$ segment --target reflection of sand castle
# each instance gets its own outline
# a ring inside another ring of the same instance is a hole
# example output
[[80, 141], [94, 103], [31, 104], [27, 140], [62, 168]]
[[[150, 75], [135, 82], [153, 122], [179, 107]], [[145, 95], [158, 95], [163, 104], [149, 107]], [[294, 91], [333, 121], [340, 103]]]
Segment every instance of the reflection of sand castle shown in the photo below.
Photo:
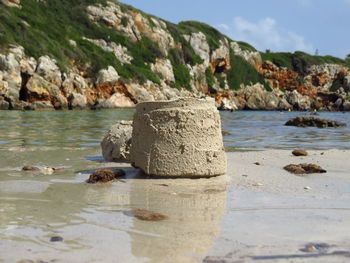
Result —
[[202, 177], [207, 177], [221, 175], [226, 173], [226, 157], [223, 147], [220, 116], [214, 104], [214, 100], [208, 99], [181, 99], [173, 101], [153, 102], [138, 103], [133, 123], [133, 128], [131, 152], [131, 159], [133, 163], [147, 174], [161, 176], [174, 176], [179, 177], [183, 176]]
[[[220, 229], [219, 225], [225, 212], [226, 204], [226, 177], [222, 176], [217, 178], [192, 180], [186, 179], [180, 179], [158, 182], [158, 180], [135, 180], [131, 185], [130, 193], [131, 197], [131, 202], [135, 208], [145, 209], [163, 214], [169, 217], [167, 220], [155, 222], [142, 221], [136, 218], [133, 219], [133, 230], [130, 234], [132, 241], [132, 254], [141, 258], [150, 258], [150, 262], [200, 262], [207, 254], [212, 245], [213, 240], [219, 233]], [[169, 187], [156, 186], [159, 182], [169, 184]]]

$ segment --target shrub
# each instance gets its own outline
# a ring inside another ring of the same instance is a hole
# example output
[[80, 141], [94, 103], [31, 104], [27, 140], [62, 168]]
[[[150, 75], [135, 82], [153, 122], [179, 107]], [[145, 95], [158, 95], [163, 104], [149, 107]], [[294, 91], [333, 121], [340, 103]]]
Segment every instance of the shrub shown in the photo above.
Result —
[[248, 85], [258, 83], [260, 83], [264, 85], [265, 89], [271, 91], [271, 89], [267, 83], [265, 82], [264, 78], [261, 74], [257, 72], [255, 68], [242, 58], [242, 57], [235, 55], [231, 52], [230, 56], [232, 68], [227, 72], [227, 78], [228, 84], [231, 89], [237, 90], [239, 89], [241, 84]]
[[190, 84], [191, 78], [189, 70], [184, 64], [184, 63], [181, 52], [179, 50], [175, 49], [171, 49], [170, 51], [169, 49], [169, 59], [172, 63], [175, 80], [174, 86], [178, 89], [185, 88], [189, 90], [191, 90], [191, 86]]

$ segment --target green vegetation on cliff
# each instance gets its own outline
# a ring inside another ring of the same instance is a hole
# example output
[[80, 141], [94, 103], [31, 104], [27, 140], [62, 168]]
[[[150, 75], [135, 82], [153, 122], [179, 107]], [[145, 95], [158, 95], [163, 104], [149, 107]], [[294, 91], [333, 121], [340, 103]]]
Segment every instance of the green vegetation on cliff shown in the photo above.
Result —
[[[205, 36], [210, 48], [210, 54], [224, 43], [229, 44], [232, 40], [222, 34], [216, 29], [204, 23], [193, 21], [182, 21], [178, 25], [162, 20], [166, 25], [166, 29], [174, 39], [176, 47], [169, 50], [168, 54], [160, 49], [159, 45], [144, 35], [137, 41], [133, 41], [125, 35], [102, 23], [96, 23], [89, 18], [86, 10], [89, 5], [106, 5], [108, 0], [48, 0], [44, 1], [30, 0], [21, 0], [21, 8], [9, 7], [0, 2], [0, 49], [6, 49], [11, 43], [23, 46], [27, 55], [32, 56], [37, 59], [41, 56], [48, 55], [56, 60], [61, 70], [66, 71], [73, 65], [86, 72], [87, 76], [94, 78], [99, 70], [111, 65], [116, 69], [120, 76], [126, 79], [133, 79], [143, 83], [148, 80], [160, 84], [160, 75], [152, 71], [150, 64], [155, 63], [157, 58], [168, 58], [171, 62], [176, 83], [168, 83], [179, 89], [182, 88], [191, 89], [191, 76], [189, 68], [204, 62], [184, 36], [201, 31]], [[230, 58], [232, 67], [228, 72], [212, 74], [209, 68], [205, 72], [205, 77], [209, 86], [218, 83], [221, 87], [225, 87], [225, 78], [231, 89], [239, 89], [242, 84], [249, 84], [262, 83], [266, 89], [270, 89], [261, 74], [242, 57], [235, 55], [231, 52]], [[292, 69], [305, 76], [308, 66], [326, 63], [333, 63], [350, 66], [350, 59], [344, 60], [329, 56], [312, 56], [303, 52], [287, 53], [261, 53], [263, 61], [269, 60], [279, 66]], [[130, 64], [122, 63], [112, 52], [106, 51], [87, 39], [102, 40], [109, 42], [114, 42], [127, 48], [129, 55], [133, 58]], [[131, 11], [141, 13], [148, 21], [151, 28], [155, 27], [157, 23], [154, 19], [160, 19], [117, 1], [124, 15], [119, 23], [126, 28], [132, 22], [126, 14]], [[257, 50], [247, 43], [237, 41], [242, 50], [254, 52]]]
[[302, 75], [306, 74], [309, 67], [313, 65], [319, 65], [327, 63], [330, 64], [337, 64], [346, 66], [350, 66], [350, 63], [345, 60], [336, 57], [330, 56], [313, 56], [303, 52], [297, 51], [293, 53], [285, 52], [270, 53], [272, 52], [261, 53], [261, 58], [262, 56], [263, 61], [271, 61], [276, 65], [280, 67], [285, 67], [293, 70], [297, 72]]
[[[93, 4], [105, 4], [106, 0], [57, 0], [43, 1], [27, 0], [21, 2], [22, 8], [9, 8], [0, 3], [0, 45], [3, 47], [9, 44], [15, 43], [24, 47], [26, 54], [35, 58], [45, 55], [49, 55], [56, 59], [57, 63], [62, 70], [66, 70], [70, 65], [74, 61], [91, 76], [95, 76], [97, 71], [110, 65], [114, 66], [120, 75], [126, 79], [137, 78], [141, 83], [148, 79], [159, 84], [159, 77], [151, 71], [148, 62], [154, 63], [157, 57], [162, 57], [163, 55], [159, 49], [158, 44], [145, 37], [140, 41], [136, 42], [132, 42], [125, 36], [121, 35], [104, 25], [96, 24], [87, 17], [86, 7]], [[133, 58], [132, 64], [123, 65], [111, 52], [108, 52], [84, 39], [84, 37], [92, 39], [103, 39], [108, 42], [113, 41], [127, 47]], [[71, 45], [68, 40], [76, 40], [77, 46]]]
[[265, 82], [264, 78], [261, 74], [257, 72], [255, 68], [245, 60], [242, 57], [235, 55], [231, 52], [230, 57], [232, 67], [231, 68], [227, 73], [227, 78], [228, 84], [231, 89], [237, 90], [239, 89], [241, 84], [248, 85], [252, 84], [259, 83], [263, 84], [266, 90], [271, 90], [271, 89], [267, 83]]

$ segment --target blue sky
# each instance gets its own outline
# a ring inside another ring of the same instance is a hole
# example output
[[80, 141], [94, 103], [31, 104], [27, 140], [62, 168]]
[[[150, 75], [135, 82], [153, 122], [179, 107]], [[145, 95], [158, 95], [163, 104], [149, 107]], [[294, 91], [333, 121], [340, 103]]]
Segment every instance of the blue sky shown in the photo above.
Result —
[[269, 49], [273, 51], [290, 51], [301, 50], [314, 55], [317, 48], [320, 55], [331, 55], [343, 58], [350, 53], [350, 0], [219, 0], [132, 0], [122, 0], [122, 2], [129, 4], [144, 11], [175, 23], [186, 20], [195, 20], [204, 22], [217, 28], [232, 39], [246, 41], [262, 51]]

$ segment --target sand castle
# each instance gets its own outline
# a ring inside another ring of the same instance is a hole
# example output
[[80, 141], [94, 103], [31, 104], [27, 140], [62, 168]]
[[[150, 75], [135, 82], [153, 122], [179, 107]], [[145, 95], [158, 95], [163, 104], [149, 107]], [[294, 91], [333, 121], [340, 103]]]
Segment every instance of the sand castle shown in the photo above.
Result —
[[226, 156], [223, 145], [220, 116], [212, 99], [201, 99], [188, 98], [171, 101], [145, 102], [137, 105], [133, 122], [132, 143], [130, 153], [130, 158], [133, 165], [139, 168], [146, 174], [163, 177], [211, 177], [225, 174], [227, 169], [227, 163]]

